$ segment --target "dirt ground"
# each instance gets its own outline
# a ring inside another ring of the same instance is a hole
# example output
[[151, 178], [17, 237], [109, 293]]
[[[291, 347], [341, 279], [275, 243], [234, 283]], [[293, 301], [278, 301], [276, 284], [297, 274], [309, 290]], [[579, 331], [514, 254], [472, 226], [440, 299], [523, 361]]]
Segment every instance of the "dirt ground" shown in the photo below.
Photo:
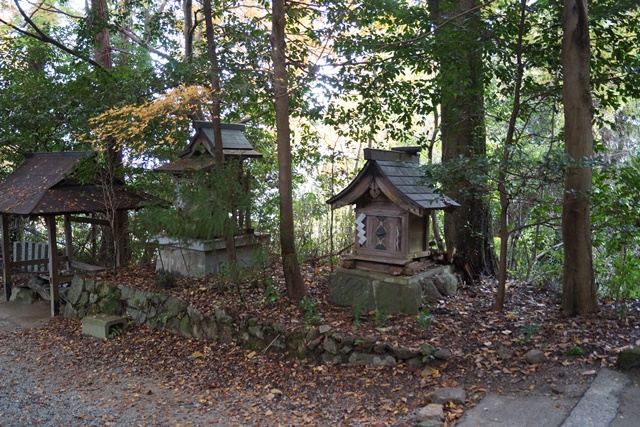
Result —
[[[218, 278], [180, 279], [174, 288], [162, 290], [205, 310], [218, 304], [233, 316], [250, 316], [282, 322], [292, 328], [305, 328], [311, 321], [329, 325], [335, 330], [358, 336], [375, 336], [378, 341], [414, 348], [427, 346], [452, 352], [447, 361], [427, 360], [424, 366], [369, 367], [326, 364], [310, 360], [297, 360], [286, 355], [250, 351], [239, 346], [190, 339], [136, 325], [114, 339], [98, 340], [82, 336], [80, 321], [57, 317], [41, 328], [2, 333], [6, 346], [1, 355], [19, 363], [34, 363], [43, 378], [67, 378], [63, 390], [79, 389], [101, 402], [124, 396], [116, 405], [122, 413], [128, 404], [141, 415], [136, 425], [201, 425], [215, 423], [231, 426], [276, 425], [413, 426], [411, 412], [429, 403], [432, 390], [445, 386], [462, 387], [468, 395], [465, 405], [446, 407], [446, 425], [454, 425], [459, 417], [489, 392], [529, 395], [541, 394], [563, 396], [579, 395], [591, 382], [600, 367], [614, 365], [617, 351], [638, 343], [640, 336], [638, 304], [628, 300], [624, 318], [610, 301], [602, 301], [599, 315], [566, 318], [560, 313], [556, 290], [524, 283], [511, 283], [507, 303], [502, 314], [491, 311], [495, 283], [487, 281], [460, 288], [458, 295], [428, 306], [428, 324], [414, 316], [355, 313], [352, 309], [333, 307], [326, 301], [329, 266], [321, 265], [304, 267], [304, 275], [316, 317], [311, 318], [284, 296], [284, 285], [277, 268], [256, 270], [236, 289]], [[148, 290], [154, 289], [154, 272], [147, 268], [133, 268], [105, 274], [96, 278]], [[523, 357], [531, 349], [543, 350], [548, 361], [530, 366]], [[118, 419], [106, 419], [104, 425], [120, 425]]]

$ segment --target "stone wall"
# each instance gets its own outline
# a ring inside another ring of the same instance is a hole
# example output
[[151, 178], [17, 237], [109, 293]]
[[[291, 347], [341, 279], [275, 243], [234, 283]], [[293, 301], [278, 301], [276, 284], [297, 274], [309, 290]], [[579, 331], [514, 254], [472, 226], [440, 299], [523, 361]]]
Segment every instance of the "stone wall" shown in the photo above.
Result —
[[232, 318], [221, 308], [216, 308], [211, 312], [202, 312], [190, 306], [185, 301], [166, 295], [129, 288], [121, 285], [117, 286], [75, 276], [66, 297], [67, 301], [64, 308], [64, 316], [68, 318], [78, 318], [99, 313], [128, 316], [132, 322], [156, 329], [167, 329], [184, 336], [221, 342], [235, 342], [254, 351], [265, 350], [285, 353], [298, 358], [313, 358], [327, 362], [385, 366], [394, 366], [399, 363], [409, 363], [419, 366], [432, 350], [422, 349], [395, 348], [375, 337], [362, 337], [346, 335], [332, 330], [328, 325], [290, 330], [273, 320], [242, 317]]

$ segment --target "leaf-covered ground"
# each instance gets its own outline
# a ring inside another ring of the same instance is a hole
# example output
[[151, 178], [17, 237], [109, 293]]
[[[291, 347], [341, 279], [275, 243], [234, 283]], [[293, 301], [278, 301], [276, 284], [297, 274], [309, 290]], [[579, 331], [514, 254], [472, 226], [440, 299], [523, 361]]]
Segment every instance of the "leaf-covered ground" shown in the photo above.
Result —
[[[121, 336], [105, 341], [82, 336], [80, 320], [54, 318], [45, 328], [12, 333], [11, 348], [28, 349], [29, 356], [41, 366], [51, 366], [51, 370], [73, 369], [77, 378], [103, 389], [124, 380], [134, 385], [125, 400], [139, 409], [159, 395], [172, 395], [172, 399], [154, 409], [158, 416], [140, 425], [170, 425], [172, 411], [186, 408], [201, 417], [224, 418], [226, 425], [393, 426], [412, 425], [410, 412], [429, 403], [429, 393], [441, 386], [457, 386], [466, 389], [468, 400], [464, 406], [446, 408], [447, 425], [453, 425], [463, 412], [489, 392], [553, 395], [560, 398], [578, 393], [590, 382], [600, 366], [613, 366], [617, 351], [640, 340], [639, 310], [636, 302], [627, 302], [626, 317], [620, 317], [612, 304], [603, 301], [599, 315], [567, 318], [559, 312], [557, 291], [520, 283], [510, 285], [505, 312], [492, 313], [493, 283], [489, 281], [460, 288], [458, 295], [430, 306], [428, 319], [405, 315], [385, 316], [379, 313], [354, 313], [353, 309], [334, 307], [326, 301], [329, 267], [320, 265], [304, 267], [304, 275], [315, 310], [304, 311], [284, 298], [284, 284], [277, 268], [254, 272], [238, 289], [214, 278], [178, 280], [176, 287], [161, 291], [189, 301], [195, 307], [205, 309], [220, 305], [231, 315], [273, 320], [295, 328], [304, 328], [313, 322], [329, 325], [335, 330], [358, 336], [375, 336], [379, 341], [414, 348], [425, 345], [449, 350], [452, 354], [446, 361], [428, 360], [425, 366], [400, 365], [396, 367], [339, 366], [308, 360], [296, 360], [285, 355], [250, 351], [241, 347], [185, 338], [171, 333], [133, 325]], [[138, 267], [101, 275], [97, 279], [149, 290], [154, 290], [154, 271]], [[549, 361], [538, 365], [528, 365], [523, 354], [534, 348], [545, 352]], [[504, 348], [513, 351], [513, 357], [504, 359]], [[76, 380], [70, 379], [68, 388], [72, 388]]]

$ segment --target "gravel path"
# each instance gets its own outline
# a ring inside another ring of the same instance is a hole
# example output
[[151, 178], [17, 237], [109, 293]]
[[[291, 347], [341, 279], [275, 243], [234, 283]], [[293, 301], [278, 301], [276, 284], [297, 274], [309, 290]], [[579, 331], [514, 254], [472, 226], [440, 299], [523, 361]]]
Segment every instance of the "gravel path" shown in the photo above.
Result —
[[221, 427], [228, 426], [219, 420], [225, 419], [210, 407], [206, 414], [198, 410], [198, 398], [168, 389], [155, 379], [132, 372], [118, 372], [111, 369], [106, 363], [96, 366], [94, 361], [71, 360], [63, 351], [57, 354], [33, 354], [28, 347], [28, 343], [17, 333], [1, 333], [0, 339], [4, 343], [0, 352], [0, 426], [190, 426], [207, 425]]

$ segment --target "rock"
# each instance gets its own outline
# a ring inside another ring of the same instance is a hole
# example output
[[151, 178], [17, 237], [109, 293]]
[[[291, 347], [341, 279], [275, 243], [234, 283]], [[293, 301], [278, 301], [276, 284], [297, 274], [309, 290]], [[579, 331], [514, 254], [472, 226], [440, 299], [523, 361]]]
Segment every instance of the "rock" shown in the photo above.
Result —
[[500, 347], [497, 351], [496, 353], [498, 357], [502, 360], [508, 360], [512, 358], [514, 354], [513, 350], [510, 349], [505, 347]]
[[525, 354], [525, 360], [530, 364], [536, 364], [546, 362], [547, 358], [543, 352], [539, 350], [535, 349], [531, 350]]
[[437, 404], [432, 403], [418, 410], [415, 415], [415, 420], [419, 423], [425, 421], [437, 421], [442, 422], [444, 419], [443, 405]]
[[396, 358], [403, 360], [408, 360], [419, 356], [419, 352], [410, 349], [400, 348], [395, 348], [394, 347], [393, 352]]
[[355, 365], [369, 365], [373, 364], [374, 359], [374, 355], [368, 353], [364, 353], [354, 352], [350, 355], [349, 359], [349, 363]]
[[451, 296], [456, 295], [457, 291], [458, 283], [458, 278], [448, 270], [444, 270], [443, 272], [433, 277], [433, 282], [439, 293], [444, 296]]
[[261, 326], [255, 325], [253, 326], [249, 326], [247, 330], [250, 335], [260, 340], [264, 340], [264, 334]]
[[64, 317], [69, 319], [78, 318], [78, 313], [70, 302], [66, 303], [68, 304], [65, 304], [63, 313]]
[[431, 400], [435, 403], [445, 405], [449, 402], [452, 402], [457, 405], [464, 404], [466, 398], [466, 394], [464, 390], [460, 388], [456, 387], [444, 387], [435, 390], [431, 395]]
[[617, 368], [623, 371], [626, 371], [639, 368], [640, 366], [640, 347], [632, 347], [624, 350], [618, 354], [617, 363]]
[[432, 303], [440, 301], [443, 297], [438, 290], [433, 282], [432, 278], [425, 278], [419, 281], [422, 288], [423, 299], [425, 302]]
[[435, 359], [440, 360], [446, 360], [450, 358], [452, 354], [450, 350], [446, 349], [437, 349], [432, 355]]
[[36, 299], [36, 295], [34, 291], [30, 289], [24, 288], [14, 288], [11, 295], [10, 300], [11, 301], [22, 303], [29, 304], [33, 303]]
[[78, 301], [83, 290], [84, 282], [82, 278], [78, 275], [74, 275], [71, 284], [67, 297], [67, 300], [72, 304], [76, 304]]
[[337, 354], [339, 349], [337, 344], [336, 341], [330, 338], [326, 338], [324, 341], [323, 346], [324, 350], [332, 354]]
[[325, 334], [330, 331], [332, 330], [331, 326], [327, 325], [320, 325], [318, 328], [318, 332], [321, 334]]
[[415, 424], [415, 427], [441, 427], [442, 425], [442, 421], [436, 420], [426, 420]]
[[43, 300], [47, 301], [51, 301], [50, 294], [50, 290], [49, 281], [40, 277], [40, 276], [34, 274], [30, 278], [27, 284], [27, 287], [39, 295]]
[[386, 355], [388, 356], [374, 356], [373, 359], [373, 365], [378, 366], [396, 366], [397, 364], [396, 358], [390, 355]]
[[313, 328], [306, 333], [305, 339], [307, 342], [311, 342], [319, 338], [320, 334], [317, 329]]

